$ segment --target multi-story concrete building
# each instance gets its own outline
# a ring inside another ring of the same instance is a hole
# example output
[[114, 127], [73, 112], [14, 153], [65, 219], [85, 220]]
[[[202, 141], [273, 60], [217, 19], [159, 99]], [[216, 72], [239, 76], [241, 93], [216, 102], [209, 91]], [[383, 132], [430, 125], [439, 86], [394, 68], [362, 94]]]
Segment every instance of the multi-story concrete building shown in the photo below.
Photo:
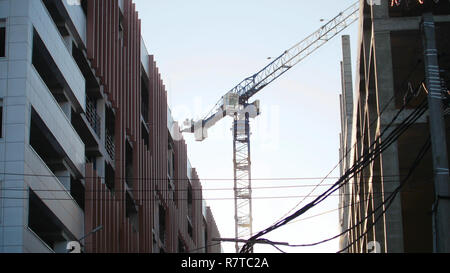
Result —
[[[352, 90], [351, 65], [348, 38], [344, 38], [343, 85], [342, 104], [341, 173], [345, 173], [369, 148], [385, 129], [388, 129], [377, 143], [387, 142], [387, 136], [405, 120], [427, 96], [425, 81], [425, 51], [421, 29], [424, 12], [432, 12], [434, 16], [437, 48], [442, 82], [442, 94], [447, 93], [450, 85], [450, 60], [448, 52], [450, 45], [450, 1], [365, 1], [361, 0], [360, 19], [360, 27], [357, 52], [355, 97]], [[386, 199], [404, 180], [413, 165], [418, 153], [430, 136], [428, 111], [426, 112], [373, 162], [341, 189], [340, 216], [342, 231], [348, 231], [341, 238], [340, 245], [341, 249], [348, 247], [348, 252], [363, 252], [376, 250], [383, 252], [432, 252], [434, 244], [433, 239], [433, 222], [432, 217], [437, 198], [434, 189], [433, 163], [431, 151], [427, 152], [420, 164], [415, 167], [411, 177], [405, 183], [401, 191], [383, 215], [383, 211], [387, 206]], [[445, 116], [448, 148], [450, 143], [448, 130], [450, 123], [449, 117]], [[405, 108], [391, 126], [390, 123], [404, 106]], [[382, 209], [372, 213], [381, 205]], [[374, 224], [379, 215], [381, 219]], [[374, 249], [377, 245], [381, 249]], [[444, 204], [443, 198], [440, 204]]]
[[66, 252], [67, 241], [75, 241], [87, 236], [81, 242], [85, 252], [218, 252], [221, 248], [211, 239], [220, 237], [213, 217], [202, 198], [202, 188], [196, 171], [188, 161], [185, 140], [179, 135], [177, 123], [172, 120], [167, 104], [166, 91], [153, 57], [149, 55], [141, 38], [138, 14], [131, 0], [92, 0], [86, 1], [62, 0], [0, 0], [0, 248], [0, 252]]

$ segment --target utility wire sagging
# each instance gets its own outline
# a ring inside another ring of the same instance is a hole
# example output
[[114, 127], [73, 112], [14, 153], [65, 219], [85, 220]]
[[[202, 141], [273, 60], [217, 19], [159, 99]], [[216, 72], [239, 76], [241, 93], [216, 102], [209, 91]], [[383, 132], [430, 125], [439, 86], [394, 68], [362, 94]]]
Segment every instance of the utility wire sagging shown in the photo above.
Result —
[[[342, 156], [340, 160], [330, 171], [309, 193], [309, 194], [302, 199], [290, 210], [277, 220], [274, 224], [286, 217], [298, 208], [313, 192], [323, 185], [324, 182], [330, 178], [329, 176], [335, 171], [344, 160], [346, 160], [361, 142], [365, 138], [367, 137], [367, 132], [364, 132], [361, 136], [357, 138], [356, 142], [348, 149], [345, 152]], [[409, 71], [408, 75], [402, 83], [400, 87], [402, 89], [410, 88], [411, 86], [409, 81], [411, 80], [413, 74], [415, 73], [422, 63], [422, 59], [418, 59], [416, 63], [413, 68]], [[380, 117], [386, 112], [388, 108], [401, 94], [397, 93], [392, 96], [387, 103], [380, 112]], [[380, 136], [383, 136], [389, 127], [397, 119], [399, 115], [413, 98], [408, 96], [408, 100], [404, 103], [402, 108], [396, 116], [390, 123]], [[379, 120], [375, 119], [370, 123], [369, 128], [374, 127]], [[377, 177], [375, 174], [370, 177]], [[420, 89], [422, 85], [416, 89]]]
[[[427, 152], [430, 148], [430, 139], [428, 139], [424, 146], [420, 151], [415, 161], [411, 167], [409, 171], [407, 176], [403, 179], [400, 185], [377, 207], [363, 218], [346, 230], [337, 235], [327, 239], [322, 240], [318, 242], [305, 244], [289, 244], [285, 246], [290, 247], [310, 247], [319, 245], [336, 239], [340, 237], [350, 231], [353, 230], [363, 224], [377, 212], [382, 208], [382, 212], [377, 215], [376, 220], [364, 227], [366, 231], [355, 240], [350, 243], [347, 247], [337, 252], [340, 253], [345, 251], [362, 238], [369, 232], [370, 228], [376, 224], [386, 212], [392, 204], [392, 202], [400, 191], [406, 184], [408, 180], [415, 170]], [[346, 206], [354, 206], [354, 204]]]
[[426, 112], [427, 108], [427, 103], [425, 99], [415, 110], [411, 113], [394, 129], [381, 141], [383, 136], [393, 124], [399, 116], [405, 109], [406, 105], [401, 108], [394, 117], [389, 125], [385, 129], [381, 135], [374, 141], [373, 141], [368, 150], [362, 157], [358, 159], [352, 167], [330, 188], [315, 199], [291, 215], [279, 221], [275, 224], [251, 237], [241, 250], [241, 253], [247, 253], [253, 246], [252, 242], [264, 235], [285, 225], [319, 204], [348, 182], [348, 180], [352, 178], [359, 173], [384, 151], [388, 147], [394, 143], [406, 130]]

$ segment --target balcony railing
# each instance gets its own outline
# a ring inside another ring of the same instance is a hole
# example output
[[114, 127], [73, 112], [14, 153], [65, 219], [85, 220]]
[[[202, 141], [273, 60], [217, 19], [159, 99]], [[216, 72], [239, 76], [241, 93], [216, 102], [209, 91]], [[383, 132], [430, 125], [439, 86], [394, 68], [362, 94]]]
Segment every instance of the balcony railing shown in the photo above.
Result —
[[112, 160], [114, 161], [115, 157], [115, 148], [114, 135], [113, 135], [107, 130], [106, 129], [105, 147], [105, 148], [111, 159]]
[[86, 117], [91, 126], [99, 138], [101, 138], [101, 119], [97, 112], [95, 104], [95, 101], [91, 100], [92, 99], [87, 98], [86, 103]]

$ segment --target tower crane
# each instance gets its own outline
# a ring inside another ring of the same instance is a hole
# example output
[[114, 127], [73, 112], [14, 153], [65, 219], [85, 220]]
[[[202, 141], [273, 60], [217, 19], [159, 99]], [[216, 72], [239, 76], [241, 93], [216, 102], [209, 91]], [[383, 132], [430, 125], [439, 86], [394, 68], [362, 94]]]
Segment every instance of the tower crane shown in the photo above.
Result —
[[236, 252], [239, 252], [240, 243], [238, 239], [253, 234], [252, 225], [252, 197], [250, 143], [250, 119], [260, 115], [260, 104], [259, 99], [249, 103], [250, 99], [261, 90], [314, 52], [358, 19], [359, 15], [359, 1], [358, 1], [340, 13], [316, 31], [284, 52], [261, 70], [253, 75], [246, 78], [224, 95], [204, 118], [198, 121], [188, 120], [184, 123], [185, 127], [181, 132], [194, 133], [196, 141], [204, 141], [207, 137], [207, 131], [219, 121], [228, 115], [234, 119], [232, 127], [233, 139], [234, 186]]

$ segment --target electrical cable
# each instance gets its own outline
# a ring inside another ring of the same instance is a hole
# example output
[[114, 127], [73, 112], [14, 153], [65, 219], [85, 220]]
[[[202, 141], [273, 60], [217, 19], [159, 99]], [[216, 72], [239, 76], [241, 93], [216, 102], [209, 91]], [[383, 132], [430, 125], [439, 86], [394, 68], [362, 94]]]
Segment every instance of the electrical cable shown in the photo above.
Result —
[[[196, 251], [205, 249], [211, 247], [219, 245], [220, 245], [224, 242], [216, 242], [218, 243], [214, 243], [201, 247], [187, 251], [187, 253], [191, 253]], [[242, 237], [238, 237], [238, 239], [242, 239], [246, 236], [240, 236]]]
[[[400, 123], [400, 125], [392, 131], [388, 137], [386, 137], [379, 147], [380, 151], [375, 152], [380, 155], [387, 147], [391, 145], [396, 138], [397, 138], [415, 122], [419, 117], [425, 113], [427, 103], [425, 99], [420, 106], [412, 113]], [[368, 159], [366, 159], [362, 162], [356, 162], [359, 163], [364, 163], [363, 165], [359, 166], [355, 170], [359, 169], [360, 171], [368, 164], [363, 162]], [[399, 115], [401, 113], [397, 113], [393, 120], [386, 128], [386, 129], [390, 127], [394, 121]], [[377, 140], [374, 141], [371, 146], [366, 150], [370, 150], [374, 143], [378, 143], [378, 139], [381, 139], [382, 135], [380, 135]], [[352, 168], [346, 172], [352, 172]], [[338, 189], [333, 190], [330, 194], [334, 192]], [[407, 123], [409, 124], [403, 127]], [[343, 185], [339, 186], [342, 187]]]
[[185, 253], [191, 253], [201, 250], [216, 246], [221, 245], [221, 242], [216, 243], [210, 244], [205, 246], [190, 250], [189, 250]]
[[[244, 253], [249, 252], [252, 246], [251, 240], [252, 241], [282, 226], [301, 215], [324, 200], [333, 193], [343, 186], [348, 180], [361, 171], [386, 149], [418, 119], [425, 112], [427, 107], [426, 100], [417, 108], [395, 129], [386, 137], [386, 139], [373, 150], [361, 157], [334, 185], [320, 196], [313, 201], [306, 205], [295, 213], [253, 236], [249, 241], [250, 243], [245, 244], [241, 250]], [[399, 114], [398, 113], [384, 131], [385, 132], [395, 121]], [[381, 134], [371, 146], [376, 145], [381, 138]]]
[[[157, 189], [158, 192], [182, 193], [195, 192], [215, 192], [219, 191], [221, 192], [228, 191], [233, 192], [235, 188], [209, 188], [205, 189], [191, 189], [193, 190], [185, 189]], [[279, 186], [257, 187], [251, 189], [254, 190], [262, 190], [260, 191], [279, 189], [277, 190], [292, 189], [297, 189], [314, 187], [317, 185], [291, 185], [289, 186]], [[62, 192], [69, 193], [72, 191], [65, 189], [32, 189], [33, 191], [38, 192]], [[97, 189], [95, 190], [84, 190], [83, 192], [88, 193], [95, 192], [93, 193], [104, 192], [112, 192], [108, 189]], [[152, 190], [144, 189], [130, 189], [131, 192], [141, 193], [152, 192]], [[26, 191], [29, 189], [21, 188], [4, 188], [4, 190], [17, 191]], [[394, 179], [392, 180], [383, 180], [383, 183], [397, 183], [399, 179]], [[125, 192], [129, 190], [113, 190], [114, 194]], [[327, 187], [335, 184], [322, 184], [321, 187]], [[349, 182], [348, 184], [356, 185], [359, 183], [353, 182]], [[299, 196], [304, 197], [309, 195]], [[400, 178], [402, 176], [397, 176]]]
[[265, 242], [265, 243], [270, 245], [276, 249], [280, 252], [283, 253], [287, 253], [280, 248], [274, 243], [269, 240], [263, 239], [258, 240], [261, 241]]
[[[417, 115], [416, 113], [416, 119], [409, 124], [410, 125], [402, 129], [401, 130], [399, 133], [400, 136], [404, 131], [408, 129], [411, 124], [416, 120], [425, 112], [426, 108], [424, 108], [424, 110], [420, 112], [419, 111]], [[328, 194], [328, 196], [326, 195], [324, 198], [324, 199], [332, 194], [333, 193], [339, 189], [339, 188], [343, 186], [343, 184], [341, 184], [340, 187], [335, 189]], [[377, 153], [381, 154], [388, 146], [385, 146]], [[396, 128], [396, 130], [403, 127], [400, 126]], [[395, 138], [394, 140], [388, 145], [392, 144], [393, 141], [395, 141]], [[357, 172], [359, 173], [362, 169], [359, 169], [361, 170]], [[362, 167], [364, 168], [367, 164]], [[390, 135], [389, 137], [385, 139], [389, 139]], [[317, 202], [320, 203], [321, 201]], [[407, 120], [409, 118], [408, 116]]]
[[[408, 173], [397, 188], [376, 208], [369, 214], [367, 215], [357, 223], [352, 226], [338, 235], [322, 241], [316, 243], [299, 245], [287, 245], [290, 247], [307, 247], [314, 246], [336, 239], [357, 227], [362, 224], [380, 209], [388, 202], [391, 204], [393, 200], [400, 191], [404, 186], [413, 173], [417, 166], [423, 158], [428, 150], [430, 149], [431, 145], [430, 138], [428, 138], [426, 143], [420, 150]], [[382, 214], [384, 214], [390, 206], [386, 206], [386, 208]], [[354, 207], [354, 204], [349, 205]], [[372, 224], [375, 225], [376, 221]]]
[[[428, 138], [427, 142], [421, 150], [413, 163], [413, 164], [409, 171], [407, 176], [401, 183], [393, 193], [384, 201], [382, 205], [383, 205], [387, 204], [380, 215], [370, 224], [370, 227], [366, 227], [366, 231], [362, 234], [354, 241], [338, 252], [339, 253], [341, 253], [347, 250], [357, 242], [369, 232], [370, 228], [374, 226], [377, 223], [390, 207], [395, 199], [396, 196], [404, 186], [426, 154], [427, 152], [431, 147], [431, 138]], [[346, 230], [348, 231], [344, 233], [346, 233], [351, 230]], [[371, 213], [374, 214], [375, 212]]]
[[[310, 216], [293, 221], [290, 222], [285, 225], [289, 225], [293, 224], [307, 220], [321, 216], [329, 214], [334, 212], [338, 212], [339, 210], [344, 209], [355, 206], [358, 203], [364, 204], [362, 203], [364, 202], [371, 201], [376, 199], [380, 197], [371, 197], [369, 198], [361, 199], [359, 202], [351, 204], [345, 205], [346, 206], [341, 206], [335, 209], [326, 211]], [[375, 194], [375, 192], [370, 192], [371, 195]], [[418, 191], [413, 191], [416, 192], [420, 192]], [[397, 181], [396, 181], [397, 183], [399, 182]]]
[[[334, 167], [317, 186], [309, 193], [311, 194], [326, 180], [328, 176], [330, 176], [343, 161], [343, 160], [347, 158], [348, 155], [358, 144], [366, 135], [366, 131], [356, 142], [349, 150], [347, 150], [345, 154], [340, 160]], [[401, 87], [403, 89], [411, 78], [414, 73], [423, 61], [420, 58], [416, 63], [412, 70], [408, 73], [408, 75], [404, 81], [402, 82]], [[381, 111], [379, 115], [381, 117], [388, 107], [392, 102], [395, 99], [400, 95], [395, 93]], [[286, 217], [304, 202], [307, 198], [303, 198], [296, 206], [282, 216], [277, 222]], [[378, 120], [375, 119], [369, 126], [371, 128]], [[406, 108], [405, 104], [399, 112], [401, 112]], [[384, 131], [383, 133], [380, 135], [383, 135]], [[388, 125], [387, 128], [389, 127]]]
[[[339, 234], [330, 238], [314, 243], [304, 244], [290, 245], [284, 245], [287, 247], [310, 247], [319, 245], [336, 239], [342, 236], [351, 231], [360, 225], [364, 223], [373, 215], [387, 203], [388, 204], [383, 211], [371, 225], [370, 227], [366, 227], [366, 232], [359, 236], [359, 238], [337, 253], [347, 250], [349, 248], [361, 238], [365, 236], [369, 231], [369, 229], [377, 223], [381, 217], [389, 208], [396, 196], [404, 186], [426, 154], [431, 147], [431, 142], [429, 137], [426, 142], [419, 152], [408, 173], [397, 188], [376, 208], [373, 210], [362, 219], [352, 226]], [[356, 204], [352, 204], [346, 207], [354, 206]]]

